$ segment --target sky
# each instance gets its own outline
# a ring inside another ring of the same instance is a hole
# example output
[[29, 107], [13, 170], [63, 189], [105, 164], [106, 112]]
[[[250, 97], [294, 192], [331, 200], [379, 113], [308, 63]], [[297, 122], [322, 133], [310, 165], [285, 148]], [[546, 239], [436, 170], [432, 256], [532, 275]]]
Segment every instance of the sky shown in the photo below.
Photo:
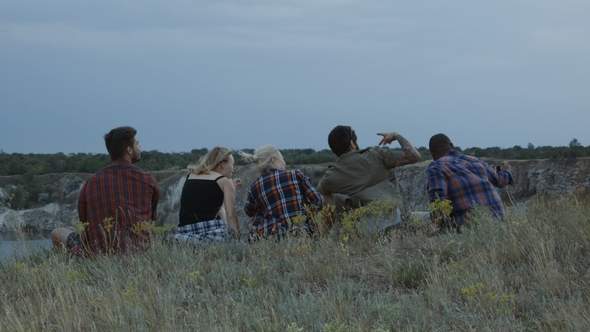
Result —
[[361, 148], [379, 144], [377, 132], [397, 131], [417, 147], [426, 146], [432, 134], [447, 133], [456, 146], [467, 147], [567, 146], [574, 137], [584, 146], [590, 145], [590, 0], [407, 1], [385, 0], [365, 1], [343, 0], [201, 1], [175, 0], [159, 1], [1, 0], [0, 5], [0, 150], [7, 153], [106, 153], [102, 136], [113, 128], [129, 124], [138, 130], [137, 136], [144, 151], [183, 152], [220, 145], [236, 150], [272, 144], [281, 149], [301, 148], [328, 149], [328, 132], [337, 125], [351, 125], [356, 131]]

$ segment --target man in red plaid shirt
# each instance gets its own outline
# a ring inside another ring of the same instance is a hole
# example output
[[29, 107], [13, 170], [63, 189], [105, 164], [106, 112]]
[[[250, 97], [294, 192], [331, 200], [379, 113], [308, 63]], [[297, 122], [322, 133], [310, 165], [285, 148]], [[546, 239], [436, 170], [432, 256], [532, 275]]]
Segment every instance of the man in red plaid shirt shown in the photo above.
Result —
[[112, 161], [108, 166], [91, 175], [81, 190], [78, 203], [79, 218], [85, 227], [80, 234], [64, 228], [58, 228], [52, 231], [52, 240], [55, 247], [59, 249], [65, 248], [76, 255], [113, 254], [122, 253], [129, 249], [139, 247], [149, 238], [141, 226], [143, 222], [155, 221], [157, 206], [160, 196], [159, 185], [154, 177], [133, 164], [140, 161], [140, 152], [141, 148], [135, 136], [137, 131], [131, 127], [119, 127], [112, 130], [104, 136], [106, 146]]

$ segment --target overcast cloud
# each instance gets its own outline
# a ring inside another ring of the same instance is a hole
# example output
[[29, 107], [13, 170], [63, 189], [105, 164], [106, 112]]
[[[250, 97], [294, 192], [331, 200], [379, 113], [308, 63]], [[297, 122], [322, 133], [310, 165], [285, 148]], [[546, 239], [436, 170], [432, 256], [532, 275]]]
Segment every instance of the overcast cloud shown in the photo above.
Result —
[[178, 152], [219, 145], [235, 149], [252, 148], [269, 143], [281, 148], [327, 148], [327, 134], [337, 124], [351, 125], [358, 133], [360, 147], [378, 144], [377, 131], [398, 131], [417, 146], [426, 146], [431, 135], [444, 132], [460, 147], [567, 145], [575, 137], [585, 146], [590, 145], [590, 2], [586, 1], [390, 1], [149, 1], [36, 1], [2, 0], [0, 10], [0, 149], [7, 153], [105, 152], [102, 136], [112, 128], [123, 125], [136, 126], [143, 150]]

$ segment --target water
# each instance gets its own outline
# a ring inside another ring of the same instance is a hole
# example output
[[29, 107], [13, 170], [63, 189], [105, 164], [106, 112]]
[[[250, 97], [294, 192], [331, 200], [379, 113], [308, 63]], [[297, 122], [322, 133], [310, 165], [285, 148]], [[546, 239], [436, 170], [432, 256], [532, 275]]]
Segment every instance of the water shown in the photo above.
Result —
[[46, 231], [46, 232], [30, 234], [20, 234], [11, 232], [7, 233], [0, 233], [0, 260], [4, 260], [15, 255], [20, 256], [38, 248], [51, 248], [52, 244], [50, 236], [50, 231]]

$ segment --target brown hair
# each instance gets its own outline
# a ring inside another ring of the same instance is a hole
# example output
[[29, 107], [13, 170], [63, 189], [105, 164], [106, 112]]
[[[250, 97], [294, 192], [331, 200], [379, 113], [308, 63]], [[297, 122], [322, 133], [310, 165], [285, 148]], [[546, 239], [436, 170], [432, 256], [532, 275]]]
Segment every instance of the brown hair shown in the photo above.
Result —
[[108, 152], [112, 161], [122, 159], [125, 155], [127, 147], [133, 147], [135, 140], [135, 136], [137, 132], [133, 127], [127, 126], [115, 128], [108, 133], [104, 135], [105, 144]]

